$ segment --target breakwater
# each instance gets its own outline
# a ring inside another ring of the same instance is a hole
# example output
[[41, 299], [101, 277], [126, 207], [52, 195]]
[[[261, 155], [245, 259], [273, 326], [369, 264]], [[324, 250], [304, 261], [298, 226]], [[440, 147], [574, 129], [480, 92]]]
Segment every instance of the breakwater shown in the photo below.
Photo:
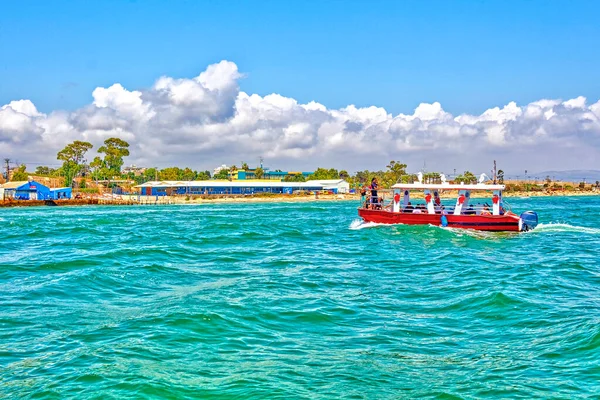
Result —
[[73, 199], [51, 200], [8, 200], [0, 201], [0, 207], [33, 207], [49, 205], [52, 206], [66, 206], [89, 205], [95, 205], [99, 204], [98, 199]]

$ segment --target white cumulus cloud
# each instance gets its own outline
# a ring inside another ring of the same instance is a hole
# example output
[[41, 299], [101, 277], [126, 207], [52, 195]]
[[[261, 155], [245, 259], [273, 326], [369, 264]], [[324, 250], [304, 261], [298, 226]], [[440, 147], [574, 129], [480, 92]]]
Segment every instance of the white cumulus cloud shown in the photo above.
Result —
[[350, 170], [382, 168], [392, 159], [406, 161], [412, 170], [417, 170], [426, 162], [429, 169], [448, 172], [454, 169], [488, 170], [493, 158], [507, 171], [599, 168], [595, 160], [600, 159], [600, 101], [590, 104], [584, 96], [573, 99], [542, 99], [522, 106], [514, 102], [488, 109], [479, 115], [451, 115], [437, 102], [419, 104], [411, 114], [394, 115], [379, 106], [359, 108], [352, 105], [339, 109], [330, 109], [315, 101], [300, 105], [295, 99], [276, 94], [261, 96], [240, 91], [239, 82], [243, 77], [234, 62], [222, 61], [208, 67], [196, 77], [189, 79], [161, 77], [150, 88], [130, 90], [117, 83], [107, 88], [99, 87], [94, 90], [92, 104], [70, 112], [57, 110], [47, 114], [40, 113], [30, 100], [17, 100], [0, 107], [0, 156], [40, 163], [55, 163], [56, 152], [73, 140], [88, 140], [98, 147], [105, 138], [116, 136], [129, 141], [132, 147], [128, 163], [162, 167], [174, 165], [205, 169], [224, 163], [239, 164], [243, 160], [252, 165], [263, 155], [272, 168], [307, 170], [319, 166], [344, 168]]

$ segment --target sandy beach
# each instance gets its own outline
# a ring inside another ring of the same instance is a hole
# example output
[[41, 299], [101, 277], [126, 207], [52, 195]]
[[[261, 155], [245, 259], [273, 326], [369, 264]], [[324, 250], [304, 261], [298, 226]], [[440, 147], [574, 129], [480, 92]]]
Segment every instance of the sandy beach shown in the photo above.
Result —
[[[269, 194], [263, 194], [252, 196], [234, 196], [230, 195], [208, 196], [158, 196], [115, 195], [91, 196], [87, 195], [81, 199], [57, 200], [51, 205], [64, 206], [99, 205], [140, 205], [189, 204], [187, 205], [226, 203], [263, 203], [286, 202], [311, 202], [360, 201], [360, 195], [354, 194], [343, 194], [295, 195]], [[575, 196], [600, 196], [600, 191], [583, 191], [573, 190], [571, 191], [544, 191], [540, 192], [534, 191], [527, 192], [523, 191], [502, 193], [505, 198], [540, 197]], [[22, 207], [47, 205], [44, 200], [0, 201], [0, 207]], [[442, 199], [456, 199], [456, 192], [440, 193]], [[413, 199], [422, 199], [422, 193], [412, 193]], [[485, 198], [490, 196], [474, 195], [473, 198]], [[384, 198], [388, 199], [390, 195], [386, 194]]]
[[[160, 203], [177, 204], [202, 204], [225, 203], [257, 203], [280, 202], [326, 202], [337, 201], [360, 200], [360, 195], [356, 194], [319, 194], [318, 196], [312, 195], [284, 195], [279, 194], [275, 195], [239, 196], [212, 196], [214, 197], [202, 196], [197, 197], [189, 196], [181, 196], [159, 197], [157, 202], [156, 196], [136, 196], [121, 196], [125, 199], [135, 202], [140, 202], [144, 204]], [[600, 191], [575, 191], [570, 191], [536, 192], [532, 191], [528, 192], [521, 191], [515, 192], [503, 192], [504, 198], [532, 197], [576, 196], [595, 196], [600, 195]], [[440, 197], [446, 199], [456, 198], [456, 193], [452, 192], [441, 193]], [[417, 198], [422, 197], [422, 194], [416, 192], [411, 195]], [[473, 198], [484, 198], [487, 196], [473, 196]]]

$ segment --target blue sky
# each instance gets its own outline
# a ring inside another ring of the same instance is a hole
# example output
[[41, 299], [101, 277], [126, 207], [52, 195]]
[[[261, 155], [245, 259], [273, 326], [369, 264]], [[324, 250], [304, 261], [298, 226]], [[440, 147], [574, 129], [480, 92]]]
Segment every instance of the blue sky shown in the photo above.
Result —
[[394, 113], [410, 113], [419, 103], [439, 101], [450, 113], [479, 113], [490, 107], [502, 106], [513, 100], [521, 104], [544, 98], [572, 98], [582, 95], [595, 102], [600, 96], [600, 22], [600, 1], [393, 1], [388, 2], [230, 1], [12, 1], [2, 3], [0, 15], [0, 104], [23, 98], [31, 99], [43, 113], [58, 109], [72, 110], [90, 103], [92, 89], [118, 82], [129, 89], [148, 88], [159, 76], [194, 77], [209, 64], [225, 59], [234, 61], [246, 76], [240, 83], [242, 91], [264, 95], [275, 92], [305, 102], [315, 100], [333, 109], [352, 104], [359, 106], [381, 106]]
[[432, 171], [487, 171], [494, 158], [505, 171], [573, 169], [600, 169], [600, 50], [600, 1], [177, 1], [20, 1], [0, 2], [0, 156], [31, 163], [56, 163], [56, 152], [72, 140], [87, 140], [97, 148], [107, 137], [118, 136], [133, 144], [127, 163], [164, 167], [175, 166], [210, 169], [265, 157], [269, 165], [280, 169], [305, 170], [321, 166], [353, 170], [384, 168], [389, 159], [401, 160], [417, 171], [425, 162]]

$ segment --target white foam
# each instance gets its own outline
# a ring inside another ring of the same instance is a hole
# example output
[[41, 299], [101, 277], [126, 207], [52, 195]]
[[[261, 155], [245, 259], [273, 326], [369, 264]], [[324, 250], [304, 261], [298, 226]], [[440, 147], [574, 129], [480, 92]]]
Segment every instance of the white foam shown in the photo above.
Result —
[[600, 229], [587, 227], [577, 226], [561, 223], [549, 223], [547, 224], [541, 223], [533, 230], [529, 232], [576, 232], [589, 234], [596, 235], [600, 235]]
[[459, 237], [466, 236], [472, 237], [478, 239], [494, 239], [499, 237], [499, 235], [506, 234], [506, 232], [482, 231], [483, 230], [468, 229], [458, 228], [446, 227], [431, 225], [432, 226], [439, 228], [445, 231], [450, 232], [455, 235]]
[[364, 222], [363, 220], [357, 219], [350, 224], [349, 229], [354, 230], [358, 230], [366, 228], [370, 228], [382, 225], [386, 225], [384, 224], [372, 222]]

